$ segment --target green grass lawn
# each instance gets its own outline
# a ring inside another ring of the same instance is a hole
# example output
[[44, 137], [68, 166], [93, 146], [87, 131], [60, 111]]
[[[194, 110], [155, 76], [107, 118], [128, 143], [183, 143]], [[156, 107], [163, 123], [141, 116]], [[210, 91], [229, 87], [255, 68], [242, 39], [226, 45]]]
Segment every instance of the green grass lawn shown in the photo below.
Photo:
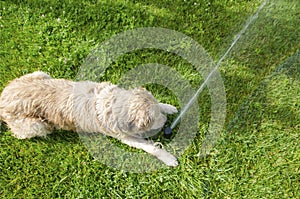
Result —
[[[168, 168], [146, 173], [137, 173], [127, 172], [110, 167], [94, 159], [76, 133], [58, 131], [50, 135], [46, 139], [36, 138], [28, 140], [16, 140], [3, 123], [0, 128], [0, 198], [273, 198], [300, 198], [300, 57], [300, 2], [296, 0], [270, 0], [259, 16], [241, 38], [220, 67], [220, 71], [226, 88], [227, 106], [227, 115], [223, 133], [210, 154], [204, 158], [198, 157], [202, 140], [210, 121], [210, 106], [209, 93], [206, 88], [197, 99], [200, 105], [199, 126], [197, 136], [182, 156], [179, 157], [180, 165], [175, 168]], [[222, 56], [246, 21], [256, 10], [262, 1], [258, 0], [237, 0], [191, 1], [185, 0], [104, 1], [55, 0], [39, 1], [30, 0], [24, 1], [0, 1], [0, 91], [14, 78], [38, 70], [42, 70], [57, 78], [75, 79], [78, 71], [84, 59], [97, 45], [118, 33], [140, 27], [162, 27], [178, 31], [192, 38], [204, 48], [216, 62]], [[116, 83], [128, 71], [138, 65], [148, 63], [160, 63], [171, 67], [184, 77], [196, 90], [203, 80], [190, 63], [173, 54], [153, 49], [135, 51], [122, 56], [107, 69], [101, 80]], [[147, 85], [157, 99], [178, 106], [178, 101], [171, 92], [158, 85]], [[132, 150], [120, 144], [125, 150]], [[175, 118], [171, 116], [169, 123]]]

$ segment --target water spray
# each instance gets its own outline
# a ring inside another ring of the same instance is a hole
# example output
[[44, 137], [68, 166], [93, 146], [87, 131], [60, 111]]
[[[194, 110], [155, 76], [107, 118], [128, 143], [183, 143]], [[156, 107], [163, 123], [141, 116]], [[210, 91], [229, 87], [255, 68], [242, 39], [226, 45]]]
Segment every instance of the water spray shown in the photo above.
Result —
[[184, 107], [181, 111], [179, 115], [177, 116], [173, 122], [170, 127], [165, 128], [164, 132], [164, 136], [167, 138], [170, 138], [172, 134], [172, 129], [178, 124], [180, 120], [185, 114], [191, 106], [195, 101], [204, 88], [207, 83], [215, 72], [217, 71], [219, 67], [240, 38], [246, 31], [251, 23], [256, 19], [261, 11], [268, 1], [269, 0], [265, 0], [259, 7], [256, 12], [256, 13], [250, 16], [243, 28], [236, 36], [231, 45], [224, 54], [219, 60], [213, 69], [209, 74], [201, 85], [193, 96]]

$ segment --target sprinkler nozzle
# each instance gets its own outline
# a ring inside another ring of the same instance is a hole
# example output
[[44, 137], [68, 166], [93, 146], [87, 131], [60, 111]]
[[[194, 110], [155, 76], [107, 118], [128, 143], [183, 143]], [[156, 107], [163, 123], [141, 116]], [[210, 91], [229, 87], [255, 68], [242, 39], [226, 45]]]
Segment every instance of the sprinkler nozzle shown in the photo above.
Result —
[[164, 137], [168, 139], [170, 138], [172, 134], [172, 130], [171, 127], [168, 127], [164, 129]]

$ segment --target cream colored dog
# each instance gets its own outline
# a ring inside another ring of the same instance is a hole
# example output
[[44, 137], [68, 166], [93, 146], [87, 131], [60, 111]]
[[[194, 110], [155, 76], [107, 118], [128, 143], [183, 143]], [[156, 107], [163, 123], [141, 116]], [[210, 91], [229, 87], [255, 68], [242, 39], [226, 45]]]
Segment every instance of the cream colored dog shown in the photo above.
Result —
[[166, 120], [165, 114], [172, 114], [178, 111], [174, 106], [166, 104], [158, 103], [153, 96], [149, 92], [142, 88], [127, 90], [118, 87], [108, 82], [98, 83], [87, 81], [81, 82], [77, 82], [61, 79], [52, 79], [48, 74], [38, 71], [18, 78], [9, 83], [4, 89], [0, 98], [0, 119], [6, 122], [15, 137], [20, 139], [31, 138], [37, 136], [44, 137], [55, 129], [60, 129], [91, 133], [101, 133], [118, 139], [129, 146], [141, 149], [155, 156], [169, 166], [178, 166], [176, 158], [165, 150], [157, 147], [150, 141], [146, 140], [138, 135], [154, 129], [162, 128]]

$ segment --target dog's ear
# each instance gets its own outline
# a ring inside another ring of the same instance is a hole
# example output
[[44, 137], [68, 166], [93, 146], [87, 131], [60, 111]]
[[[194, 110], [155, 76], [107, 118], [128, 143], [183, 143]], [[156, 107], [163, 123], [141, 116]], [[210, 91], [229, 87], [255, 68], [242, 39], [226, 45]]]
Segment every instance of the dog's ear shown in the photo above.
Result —
[[158, 104], [157, 103], [154, 97], [145, 89], [141, 88], [137, 88], [133, 90], [132, 91], [132, 95], [130, 96], [128, 113], [129, 123], [130, 124], [140, 131], [147, 130], [150, 128], [154, 121], [155, 117], [154, 118], [155, 112], [155, 104]]

